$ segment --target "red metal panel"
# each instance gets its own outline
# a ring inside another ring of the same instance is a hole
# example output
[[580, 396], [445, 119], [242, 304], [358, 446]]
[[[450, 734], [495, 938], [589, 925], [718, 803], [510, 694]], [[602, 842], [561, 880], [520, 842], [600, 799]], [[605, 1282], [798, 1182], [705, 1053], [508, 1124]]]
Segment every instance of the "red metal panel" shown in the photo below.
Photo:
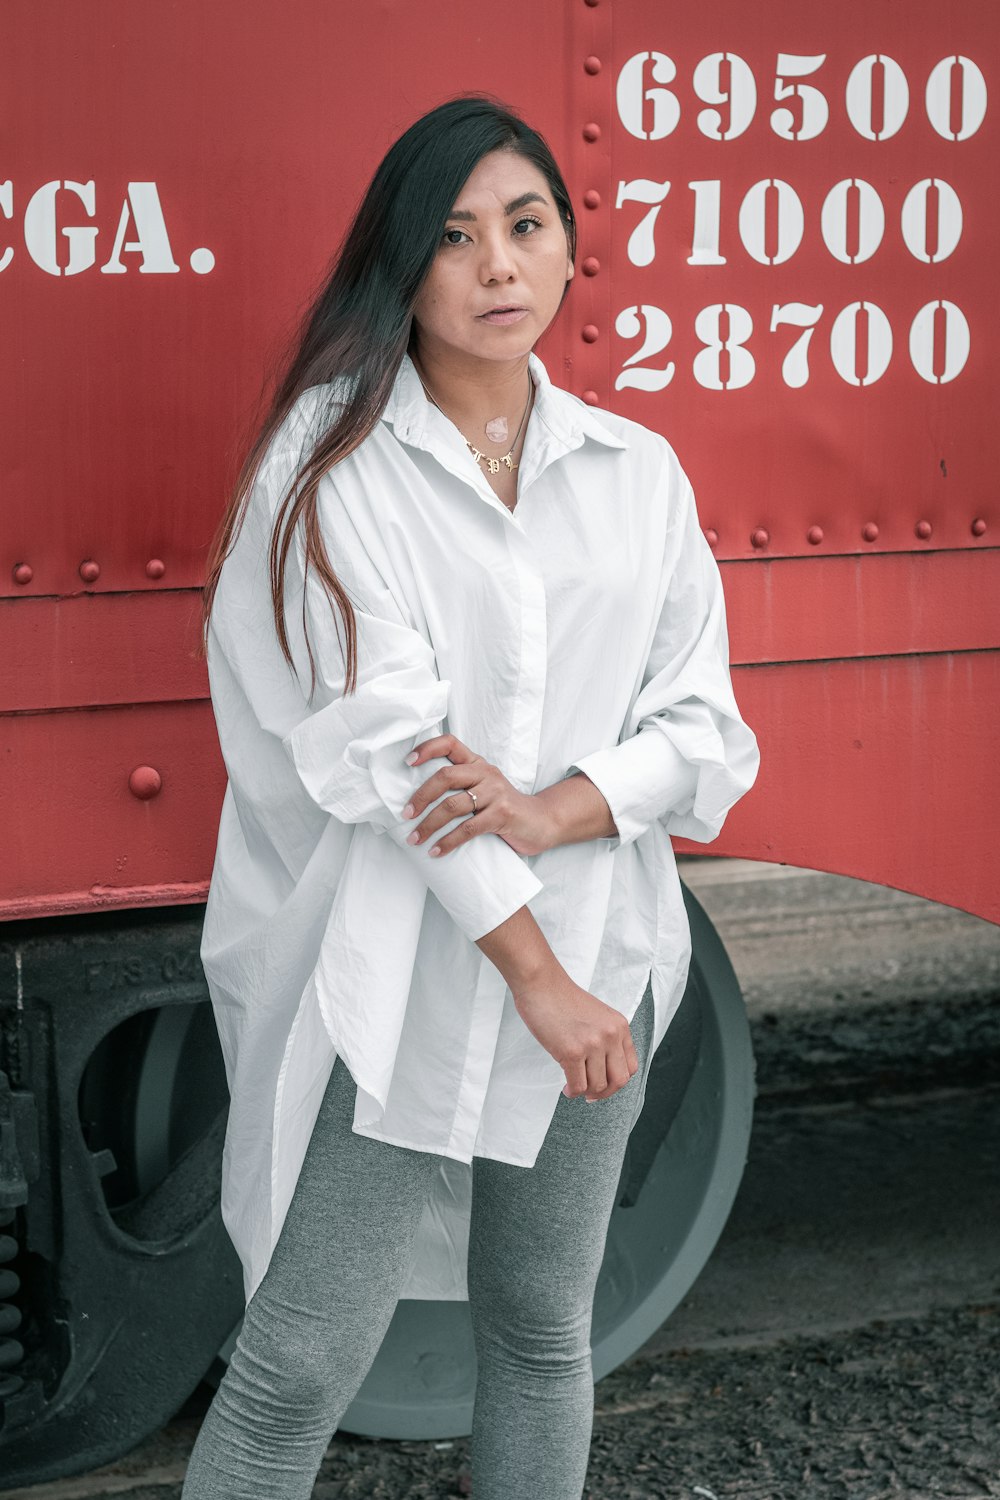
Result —
[[839, 553], [984, 546], [996, 538], [1000, 427], [989, 416], [997, 383], [994, 267], [1000, 235], [1000, 196], [994, 190], [997, 154], [996, 102], [982, 114], [983, 95], [995, 90], [998, 12], [987, 0], [913, 0], [905, 7], [854, 0], [836, 6], [774, 0], [765, 7], [731, 3], [702, 7], [616, 6], [612, 66], [604, 71], [618, 101], [612, 147], [614, 299], [607, 327], [612, 380], [597, 394], [674, 438], [704, 501], [703, 524], [718, 532], [718, 556]]
[[[0, 712], [4, 726], [0, 814], [8, 831], [0, 915], [201, 899], [208, 880], [224, 777], [193, 633], [205, 553], [261, 389], [296, 317], [320, 281], [365, 181], [390, 140], [422, 111], [457, 91], [486, 90], [509, 100], [548, 135], [566, 171], [581, 223], [579, 269], [561, 318], [539, 349], [557, 381], [665, 432], [694, 478], [703, 523], [725, 571], [739, 698], [762, 741], [762, 777], [713, 849], [834, 869], [918, 891], [997, 919], [994, 858], [1000, 819], [990, 786], [1000, 736], [997, 656], [996, 358], [989, 275], [998, 255], [997, 143], [995, 67], [998, 14], [986, 1], [844, 0], [838, 8], [781, 0], [754, 10], [735, 0], [687, 10], [641, 0], [508, 0], [501, 43], [484, 13], [460, 0], [386, 0], [363, 7], [304, 0], [296, 8], [180, 0], [167, 10], [108, 0], [100, 8], [8, 0], [2, 86], [10, 184], [0, 183], [0, 266], [8, 295], [0, 394], [7, 435], [0, 555]], [[129, 774], [145, 764], [161, 776], [160, 792], [144, 800], [129, 789]]]
[[[799, 663], [735, 670], [734, 681], [741, 706], [760, 732], [762, 763], [758, 787], [731, 812], [725, 830], [726, 853], [833, 871], [914, 892], [1000, 922], [1000, 882], [996, 878], [995, 786], [997, 705], [1000, 700], [1000, 655], [992, 651], [825, 662], [821, 668]], [[697, 845], [675, 840], [675, 848], [697, 852]]]
[[[174, 904], [205, 898], [225, 778], [209, 703], [198, 702], [10, 715], [4, 726], [4, 787], [33, 789], [29, 799], [17, 806], [5, 796], [2, 918], [21, 917], [95, 909]], [[154, 796], [137, 797], [129, 787], [132, 773], [147, 766], [156, 772], [161, 786]]]

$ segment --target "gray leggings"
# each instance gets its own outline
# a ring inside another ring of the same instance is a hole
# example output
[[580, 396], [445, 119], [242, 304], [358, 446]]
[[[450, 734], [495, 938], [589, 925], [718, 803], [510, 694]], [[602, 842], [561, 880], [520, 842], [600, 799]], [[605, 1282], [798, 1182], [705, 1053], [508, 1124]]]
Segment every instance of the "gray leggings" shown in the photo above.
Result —
[[[437, 1156], [361, 1136], [352, 1130], [356, 1086], [337, 1057], [290, 1206], [267, 1271], [249, 1304], [229, 1366], [202, 1424], [188, 1467], [181, 1500], [299, 1500], [309, 1496], [330, 1438], [374, 1361], [395, 1309]], [[474, 1500], [581, 1500], [588, 1465], [594, 1400], [590, 1339], [593, 1297], [642, 1072], [611, 1097], [592, 1103], [561, 1095], [533, 1169], [474, 1156], [468, 1279], [477, 1368], [471, 1447]], [[630, 1025], [641, 1071], [648, 1057], [654, 1019], [649, 987]]]

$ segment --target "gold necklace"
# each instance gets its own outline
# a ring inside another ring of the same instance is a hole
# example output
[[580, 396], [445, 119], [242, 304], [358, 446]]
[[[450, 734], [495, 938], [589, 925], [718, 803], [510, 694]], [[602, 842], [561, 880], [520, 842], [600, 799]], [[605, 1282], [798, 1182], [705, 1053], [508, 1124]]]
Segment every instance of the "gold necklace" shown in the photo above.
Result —
[[[487, 455], [480, 450], [458, 429], [466, 444], [477, 460], [485, 463], [489, 474], [495, 474], [499, 472], [501, 464], [505, 464], [510, 472], [519, 465], [513, 458], [513, 452], [516, 447], [532, 401], [534, 386], [529, 373], [529, 394], [520, 423], [510, 448], [506, 454], [496, 458]], [[445, 415], [443, 409], [430, 392], [418, 370], [418, 378], [429, 400]]]

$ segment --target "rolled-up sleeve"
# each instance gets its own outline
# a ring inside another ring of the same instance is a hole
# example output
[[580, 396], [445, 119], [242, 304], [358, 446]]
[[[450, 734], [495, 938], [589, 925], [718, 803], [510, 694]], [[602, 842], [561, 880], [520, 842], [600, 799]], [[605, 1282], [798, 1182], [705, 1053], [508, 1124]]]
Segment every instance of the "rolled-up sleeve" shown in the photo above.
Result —
[[[310, 689], [309, 665], [299, 628], [303, 613], [316, 667], [316, 690], [297, 722], [282, 736], [282, 745], [305, 790], [320, 808], [344, 823], [370, 823], [377, 833], [389, 835], [468, 938], [475, 940], [501, 924], [544, 887], [527, 863], [496, 833], [486, 832], [437, 858], [429, 856], [429, 843], [410, 845], [405, 840], [419, 820], [403, 820], [402, 809], [422, 784], [451, 761], [441, 755], [410, 768], [404, 758], [420, 743], [443, 732], [452, 684], [439, 676], [432, 644], [406, 618], [395, 596], [351, 531], [348, 517], [337, 514], [337, 550], [330, 553], [339, 580], [349, 579], [357, 632], [357, 689], [345, 695], [344, 627], [314, 570], [309, 568], [302, 611], [304, 550], [298, 533], [289, 552], [286, 618], [296, 634], [292, 652], [304, 667], [304, 693]], [[456, 816], [437, 832], [441, 838], [465, 819]]]
[[729, 810], [753, 785], [760, 765], [756, 736], [744, 721], [735, 702], [729, 668], [729, 647], [724, 596], [718, 566], [700, 527], [692, 487], [670, 451], [662, 478], [674, 507], [674, 522], [668, 528], [664, 559], [665, 591], [642, 680], [617, 744], [584, 755], [566, 769], [585, 773], [605, 796], [618, 832], [609, 839], [613, 848], [633, 841], [656, 821], [669, 833], [708, 844], [718, 836]]

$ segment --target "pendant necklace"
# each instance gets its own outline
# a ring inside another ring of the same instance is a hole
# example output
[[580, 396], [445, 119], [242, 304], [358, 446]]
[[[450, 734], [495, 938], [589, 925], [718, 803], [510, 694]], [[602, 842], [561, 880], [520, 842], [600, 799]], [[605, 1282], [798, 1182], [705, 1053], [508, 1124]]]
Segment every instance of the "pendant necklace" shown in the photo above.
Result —
[[[480, 450], [459, 430], [467, 446], [477, 460], [483, 462], [491, 475], [499, 472], [501, 464], [505, 464], [510, 472], [519, 465], [513, 458], [513, 452], [516, 447], [530, 407], [534, 390], [534, 385], [529, 372], [529, 394], [520, 423], [510, 448], [507, 453], [499, 457], [491, 457]], [[484, 431], [490, 442], [500, 443], [506, 440], [508, 435], [508, 424], [505, 415], [487, 420]], [[442, 414], [446, 415], [427, 387], [418, 370], [418, 377], [426, 395]]]

